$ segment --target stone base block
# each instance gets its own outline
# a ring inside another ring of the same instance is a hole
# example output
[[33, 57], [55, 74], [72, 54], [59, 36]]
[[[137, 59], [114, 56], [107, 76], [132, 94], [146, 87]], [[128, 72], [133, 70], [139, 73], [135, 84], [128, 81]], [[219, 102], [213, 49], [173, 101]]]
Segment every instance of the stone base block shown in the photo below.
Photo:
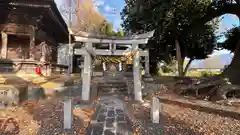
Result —
[[4, 86], [0, 86], [0, 104], [9, 105], [16, 105], [20, 103], [26, 99], [27, 97], [27, 92], [28, 90], [27, 86], [20, 86], [18, 87], [5, 85]]

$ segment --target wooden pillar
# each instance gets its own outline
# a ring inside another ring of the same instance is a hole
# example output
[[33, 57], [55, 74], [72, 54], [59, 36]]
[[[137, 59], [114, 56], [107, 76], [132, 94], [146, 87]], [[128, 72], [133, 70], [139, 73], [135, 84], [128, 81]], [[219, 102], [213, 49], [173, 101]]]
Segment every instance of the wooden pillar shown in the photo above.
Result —
[[[90, 88], [91, 82], [90, 84], [91, 78], [91, 68], [92, 64], [91, 66], [92, 60], [91, 56], [88, 52], [84, 57], [84, 63], [83, 76], [81, 77], [83, 77], [82, 81], [83, 79], [82, 88], [82, 100], [87, 101], [89, 100], [90, 96]], [[92, 49], [92, 43], [84, 43], [86, 44], [85, 47], [90, 49], [91, 47]]]
[[40, 45], [41, 47], [41, 52], [42, 54], [40, 60], [42, 63], [46, 62], [47, 52], [47, 45], [45, 41], [43, 41], [43, 43], [42, 41]]
[[133, 44], [132, 46], [132, 50], [133, 52], [137, 51], [135, 55], [133, 57], [133, 70], [134, 86], [134, 94], [135, 100], [142, 101], [142, 93], [140, 72], [140, 57], [138, 49], [138, 44]]
[[35, 27], [32, 27], [30, 34], [30, 48], [29, 52], [30, 58], [31, 60], [35, 60], [35, 50], [34, 52], [35, 48]]
[[1, 58], [6, 59], [7, 57], [7, 49], [8, 39], [8, 35], [6, 33], [2, 32], [1, 33], [2, 43], [1, 54]]

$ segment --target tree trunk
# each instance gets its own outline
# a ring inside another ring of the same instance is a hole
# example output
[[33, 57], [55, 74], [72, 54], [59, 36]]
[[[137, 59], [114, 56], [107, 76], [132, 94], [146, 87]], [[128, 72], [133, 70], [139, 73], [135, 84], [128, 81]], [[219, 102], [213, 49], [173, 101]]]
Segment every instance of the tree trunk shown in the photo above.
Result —
[[240, 42], [239, 40], [237, 45], [236, 46], [236, 50], [235, 48], [234, 55], [232, 61], [228, 67], [223, 71], [223, 75], [228, 78], [229, 78], [229, 81], [233, 84], [235, 84], [240, 85], [239, 77], [240, 75], [240, 48], [239, 44], [240, 46]]
[[187, 64], [184, 70], [183, 75], [185, 76], [187, 72], [187, 71], [191, 64], [194, 59], [192, 58], [191, 57]]
[[176, 53], [178, 65], [178, 72], [179, 76], [183, 76], [183, 62], [181, 54], [181, 49], [180, 48], [179, 41], [176, 39], [175, 39]]

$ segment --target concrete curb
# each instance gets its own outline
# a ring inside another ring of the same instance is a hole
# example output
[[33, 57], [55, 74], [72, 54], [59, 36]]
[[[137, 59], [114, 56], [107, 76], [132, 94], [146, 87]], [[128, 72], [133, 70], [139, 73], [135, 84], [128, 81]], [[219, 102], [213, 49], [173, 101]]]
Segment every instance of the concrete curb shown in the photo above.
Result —
[[90, 124], [94, 124], [97, 123], [98, 114], [101, 108], [101, 105], [99, 103], [96, 107], [96, 109], [92, 117]]
[[184, 107], [189, 108], [200, 111], [204, 112], [217, 114], [221, 116], [234, 118], [235, 119], [240, 120], [240, 108], [236, 108], [234, 107], [221, 105], [214, 103], [208, 102], [208, 101], [188, 99], [181, 97], [173, 96], [175, 97], [168, 95], [160, 95], [158, 97], [160, 101], [161, 102], [169, 104], [176, 104]]
[[102, 105], [98, 104], [96, 105], [96, 109], [92, 117], [90, 122], [89, 123], [88, 127], [86, 128], [85, 135], [91, 135], [91, 132], [94, 127], [94, 126], [98, 126], [100, 125], [96, 125], [97, 121], [98, 114], [101, 108], [101, 106]]

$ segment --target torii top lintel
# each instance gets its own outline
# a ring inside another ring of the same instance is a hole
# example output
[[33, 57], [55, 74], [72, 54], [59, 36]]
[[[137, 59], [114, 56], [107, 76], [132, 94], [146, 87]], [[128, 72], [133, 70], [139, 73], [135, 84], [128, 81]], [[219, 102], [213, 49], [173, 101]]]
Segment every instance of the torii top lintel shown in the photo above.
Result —
[[100, 43], [123, 44], [130, 44], [128, 45], [135, 44], [147, 44], [148, 40], [153, 36], [154, 32], [155, 31], [152, 31], [142, 34], [135, 35], [122, 37], [113, 36], [101, 35], [95, 35], [88, 33], [80, 31], [79, 33], [73, 34], [76, 42], [81, 42], [96, 43]]

